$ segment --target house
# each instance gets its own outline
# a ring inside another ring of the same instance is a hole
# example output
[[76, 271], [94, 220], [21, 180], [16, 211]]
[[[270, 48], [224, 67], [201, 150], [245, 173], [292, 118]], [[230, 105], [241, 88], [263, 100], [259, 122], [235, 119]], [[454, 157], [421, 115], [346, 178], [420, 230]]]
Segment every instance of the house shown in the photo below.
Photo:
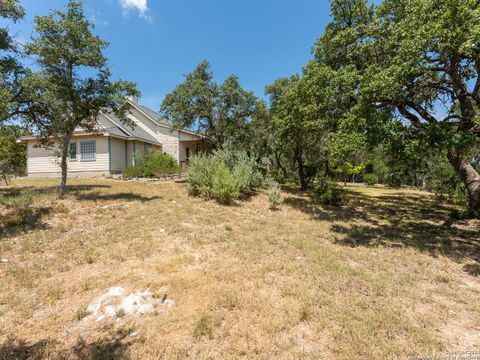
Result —
[[[112, 112], [102, 111], [97, 120], [99, 129], [93, 133], [88, 133], [80, 129], [76, 130], [70, 144], [70, 152], [68, 162], [69, 176], [106, 176], [120, 172], [127, 167], [135, 164], [136, 155], [145, 155], [152, 151], [161, 151], [174, 157], [182, 168], [186, 166], [191, 155], [206, 152], [209, 147], [209, 142], [205, 137], [194, 132], [175, 128], [163, 119], [161, 115], [139, 104], [137, 99], [132, 97], [127, 100], [131, 107], [128, 117], [133, 121], [134, 127], [124, 125]], [[20, 138], [27, 146], [27, 172], [29, 177], [59, 177], [61, 173], [59, 161], [52, 149], [47, 149], [38, 146], [38, 139], [32, 136]]]

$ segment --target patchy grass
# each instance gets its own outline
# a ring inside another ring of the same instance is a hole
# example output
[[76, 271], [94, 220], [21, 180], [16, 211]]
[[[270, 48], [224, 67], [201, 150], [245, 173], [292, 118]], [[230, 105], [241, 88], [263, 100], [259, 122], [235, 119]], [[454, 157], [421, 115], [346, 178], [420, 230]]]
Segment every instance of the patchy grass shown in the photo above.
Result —
[[[187, 196], [185, 186], [177, 183], [131, 183], [108, 180], [72, 180], [67, 199], [56, 200], [56, 180], [20, 180], [10, 188], [0, 188], [2, 196], [13, 197], [27, 190], [32, 193], [33, 201], [28, 207], [37, 216], [25, 222], [8, 223], [0, 219], [0, 358], [97, 358], [101, 359], [222, 358], [406, 359], [409, 354], [433, 354], [448, 350], [466, 350], [480, 347], [480, 280], [478, 276], [480, 245], [479, 221], [451, 220], [451, 208], [437, 205], [429, 194], [417, 191], [357, 186], [347, 187], [347, 202], [341, 207], [323, 207], [314, 202], [308, 193], [301, 193], [294, 188], [284, 188], [284, 203], [278, 212], [269, 210], [268, 194], [262, 193], [245, 202], [229, 207]], [[141, 317], [121, 316], [118, 321], [85, 321], [86, 304], [113, 286], [121, 286], [131, 291], [148, 289], [159, 296], [166, 294], [176, 304], [172, 309]], [[10, 209], [0, 208], [0, 214], [10, 213]]]

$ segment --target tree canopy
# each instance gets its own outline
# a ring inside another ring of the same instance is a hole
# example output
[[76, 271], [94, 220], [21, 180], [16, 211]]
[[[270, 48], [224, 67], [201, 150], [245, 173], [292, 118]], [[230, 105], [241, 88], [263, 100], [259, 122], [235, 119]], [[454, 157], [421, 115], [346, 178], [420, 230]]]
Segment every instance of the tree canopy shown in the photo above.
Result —
[[[6, 26], [1, 26], [0, 29], [0, 124], [12, 116], [17, 111], [18, 107], [23, 100], [22, 92], [21, 81], [26, 71], [19, 61], [20, 54], [20, 50], [14, 39]], [[0, 4], [0, 18], [15, 22], [24, 17], [24, 11], [17, 0], [3, 0]]]
[[26, 51], [35, 61], [40, 70], [29, 76], [28, 87], [33, 90], [35, 103], [42, 104], [44, 111], [40, 115], [26, 116], [25, 120], [34, 133], [40, 136], [42, 144], [46, 146], [54, 145], [61, 160], [62, 177], [61, 195], [65, 194], [65, 188], [67, 177], [67, 160], [69, 143], [77, 127], [91, 133], [97, 131], [97, 118], [101, 110], [113, 111], [124, 123], [129, 123], [127, 115], [129, 108], [125, 104], [126, 96], [138, 93], [133, 83], [121, 81], [110, 81], [111, 75], [104, 51], [109, 44], [92, 33], [93, 24], [86, 20], [81, 2], [69, 1], [65, 11], [55, 10], [48, 15], [36, 17], [34, 23], [35, 34], [31, 43], [26, 45]]
[[334, 72], [336, 78], [348, 76], [353, 86], [347, 115], [340, 119], [341, 125], [374, 136], [379, 134], [385, 123], [398, 121], [408, 129], [409, 136], [404, 140], [421, 140], [423, 151], [445, 150], [450, 161], [468, 190], [471, 209], [480, 209], [480, 177], [472, 164], [473, 158], [478, 152], [478, 142], [480, 127], [477, 112], [480, 101], [480, 27], [479, 23], [480, 9], [477, 1], [433, 0], [386, 0], [378, 5], [369, 5], [366, 0], [333, 0], [331, 4], [333, 20], [326, 28], [324, 35], [319, 38], [314, 49], [315, 61], [322, 66], [326, 66]]
[[242, 88], [237, 77], [233, 75], [229, 76], [221, 85], [215, 81], [208, 61], [202, 61], [191, 73], [185, 74], [185, 81], [177, 86], [174, 90], [165, 97], [160, 110], [165, 117], [179, 127], [192, 129], [205, 134], [218, 146], [227, 143], [231, 145], [243, 146], [251, 140], [250, 125], [259, 102], [252, 92], [247, 91]]

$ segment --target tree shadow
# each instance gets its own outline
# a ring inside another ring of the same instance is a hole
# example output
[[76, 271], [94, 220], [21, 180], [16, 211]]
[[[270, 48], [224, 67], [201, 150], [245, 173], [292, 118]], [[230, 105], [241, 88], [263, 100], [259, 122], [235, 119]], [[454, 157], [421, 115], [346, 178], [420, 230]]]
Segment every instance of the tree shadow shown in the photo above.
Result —
[[[54, 201], [58, 192], [58, 186], [52, 186], [38, 187], [34, 186], [18, 186], [14, 187], [4, 187], [0, 188], [0, 195], [1, 199], [0, 204], [0, 239], [15, 236], [24, 232], [36, 230], [44, 230], [48, 228], [48, 224], [44, 222], [45, 218], [55, 212]], [[68, 188], [69, 194], [77, 198], [81, 198], [84, 193], [100, 188], [111, 188], [107, 185], [70, 185]], [[52, 200], [45, 205], [35, 206], [35, 198], [52, 196]], [[3, 202], [3, 210], [2, 208], [2, 200]]]
[[57, 340], [49, 339], [44, 339], [29, 345], [26, 341], [16, 338], [10, 338], [4, 343], [0, 345], [0, 359], [10, 360], [28, 360], [59, 359], [79, 359], [102, 360], [130, 359], [128, 348], [135, 342], [131, 336], [132, 329], [125, 328], [93, 341], [87, 341], [80, 337], [73, 346], [67, 347], [62, 343]]
[[0, 345], [0, 359], [11, 360], [9, 359], [28, 360], [42, 360], [46, 358], [51, 354], [52, 350], [60, 344], [54, 340], [45, 339], [37, 342], [33, 344], [28, 344], [23, 340], [19, 340], [15, 338], [9, 338], [5, 343]]
[[342, 245], [354, 247], [365, 246], [412, 247], [421, 251], [426, 252], [433, 256], [444, 255], [456, 261], [473, 260], [480, 263], [480, 226], [471, 225], [467, 220], [455, 220], [450, 215], [453, 207], [436, 203], [433, 198], [425, 194], [409, 194], [399, 191], [384, 191], [378, 195], [370, 195], [354, 189], [344, 189], [345, 204], [337, 207], [323, 206], [316, 201], [313, 192], [299, 192], [297, 188], [287, 187], [284, 189], [288, 195], [284, 202], [287, 205], [300, 210], [310, 215], [314, 220], [327, 221], [331, 223], [331, 230], [336, 233], [335, 242]]
[[106, 194], [102, 194], [98, 192], [91, 192], [87, 193], [79, 193], [75, 194], [76, 200], [89, 201], [95, 201], [93, 202], [102, 201], [112, 201], [116, 200], [133, 201], [141, 201], [142, 203], [149, 202], [154, 200], [163, 199], [162, 197], [158, 196], [151, 196], [149, 197], [138, 194], [132, 193], [120, 193]]
[[[36, 195], [54, 195], [58, 194], [59, 190], [59, 186], [45, 186], [39, 187], [32, 185], [25, 186], [5, 187], [0, 187], [0, 195], [8, 197], [13, 197], [18, 196], [22, 193], [26, 191], [30, 191]], [[106, 188], [111, 188], [111, 185], [88, 185], [85, 184], [81, 185], [67, 185], [67, 194], [76, 194], [97, 189]]]
[[72, 350], [76, 358], [80, 359], [103, 360], [130, 359], [128, 348], [134, 343], [133, 337], [129, 335], [133, 332], [133, 328], [123, 328], [108, 336], [95, 340], [92, 342], [88, 342], [81, 338], [78, 339]]
[[48, 225], [43, 221], [54, 209], [50, 207], [42, 207], [40, 208], [29, 208], [7, 214], [0, 217], [0, 238], [15, 236], [23, 232], [35, 230], [39, 229], [44, 230], [48, 228]]

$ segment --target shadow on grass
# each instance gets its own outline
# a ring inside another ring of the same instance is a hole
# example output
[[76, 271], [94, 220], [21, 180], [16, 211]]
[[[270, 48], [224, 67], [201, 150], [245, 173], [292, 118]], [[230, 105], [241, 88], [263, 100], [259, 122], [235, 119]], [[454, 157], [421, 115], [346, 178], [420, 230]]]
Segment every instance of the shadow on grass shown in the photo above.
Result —
[[[0, 194], [7, 197], [12, 196], [10, 197], [19, 196], [23, 192], [27, 191], [31, 191], [35, 195], [40, 195], [38, 196], [46, 195], [50, 195], [54, 196], [58, 195], [59, 190], [59, 186], [46, 186], [42, 187], [30, 186], [18, 186], [16, 187], [4, 187], [0, 188]], [[71, 194], [75, 195], [84, 192], [102, 188], [112, 188], [108, 185], [67, 185], [67, 195]]]
[[11, 360], [23, 359], [28, 360], [59, 359], [72, 359], [70, 358], [98, 360], [130, 359], [128, 348], [132, 345], [133, 341], [130, 335], [131, 329], [124, 329], [105, 337], [92, 342], [87, 342], [83, 339], [79, 338], [72, 348], [63, 348], [64, 345], [57, 340], [45, 339], [32, 344], [28, 344], [24, 341], [13, 338], [7, 340], [4, 344], [0, 344], [0, 359]]
[[43, 207], [39, 208], [30, 208], [10, 213], [0, 217], [0, 240], [3, 237], [14, 236], [22, 232], [38, 229], [43, 230], [48, 228], [48, 225], [43, 222], [43, 219], [50, 214], [54, 210], [50, 207]]
[[[17, 187], [0, 188], [0, 195], [7, 204], [3, 211], [0, 205], [0, 239], [15, 236], [25, 231], [40, 230], [44, 230], [48, 228], [48, 224], [44, 220], [56, 210], [55, 203], [58, 193], [58, 186], [52, 186], [38, 187], [32, 186], [21, 186]], [[101, 193], [99, 189], [108, 189], [112, 187], [108, 185], [69, 185], [67, 195], [81, 201], [107, 202], [108, 201], [139, 201], [143, 203], [154, 200], [161, 198], [157, 196], [149, 197], [133, 193]], [[14, 206], [8, 204], [22, 199], [22, 197], [28, 199], [25, 204]], [[47, 205], [39, 206], [35, 206], [36, 198], [45, 197], [47, 201], [42, 201]]]
[[314, 219], [330, 222], [332, 231], [338, 234], [335, 239], [336, 243], [350, 247], [365, 246], [411, 247], [435, 256], [441, 254], [449, 257], [456, 261], [473, 260], [480, 263], [480, 229], [469, 225], [465, 220], [453, 220], [450, 215], [452, 208], [435, 202], [430, 196], [421, 194], [410, 194], [399, 191], [388, 190], [388, 194], [368, 195], [354, 189], [344, 189], [345, 204], [337, 207], [323, 206], [316, 202], [312, 193], [307, 192], [303, 193], [293, 187], [284, 187], [288, 195], [284, 203], [289, 206], [296, 208], [308, 214]]
[[155, 200], [162, 199], [162, 197], [157, 196], [153, 196], [149, 197], [133, 193], [120, 193], [106, 194], [102, 194], [98, 192], [90, 192], [85, 194], [79, 193], [81, 194], [75, 194], [75, 196], [78, 200], [95, 201], [95, 202], [100, 201], [127, 200], [125, 201], [140, 201], [143, 203]]

